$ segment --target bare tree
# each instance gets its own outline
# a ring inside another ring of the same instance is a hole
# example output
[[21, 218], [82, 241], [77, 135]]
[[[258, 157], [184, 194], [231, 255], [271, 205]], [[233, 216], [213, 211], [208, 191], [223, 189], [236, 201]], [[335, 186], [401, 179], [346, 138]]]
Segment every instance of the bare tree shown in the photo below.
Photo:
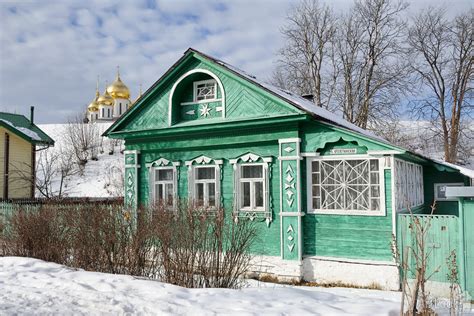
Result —
[[298, 5], [294, 7], [292, 12], [288, 16], [288, 24], [282, 31], [283, 34], [287, 41], [285, 46], [280, 52], [281, 59], [280, 66], [275, 73], [273, 82], [280, 87], [297, 90], [301, 94], [312, 94], [316, 105], [327, 108], [331, 102], [331, 98], [335, 87], [335, 69], [332, 64], [333, 54], [332, 43], [336, 28], [336, 16], [328, 6], [320, 3], [316, 0], [305, 0]]
[[357, 0], [352, 11], [342, 18], [338, 28], [336, 51], [342, 74], [339, 81], [338, 96], [339, 106], [343, 112], [344, 118], [363, 128], [371, 127], [376, 128], [378, 123], [394, 117], [399, 104], [400, 96], [406, 90], [407, 68], [401, 55], [404, 50], [402, 43], [405, 35], [406, 23], [401, 16], [408, 5], [402, 1], [384, 0]]
[[273, 83], [281, 87], [298, 92], [313, 94], [315, 104], [343, 113], [344, 118], [363, 128], [376, 128], [380, 119], [388, 120], [394, 117], [402, 94], [407, 91], [408, 68], [403, 58], [406, 23], [402, 15], [408, 5], [400, 0], [357, 0], [346, 15], [336, 16], [327, 5], [322, 5], [316, 0], [303, 0], [288, 16], [289, 23], [282, 31], [287, 43], [280, 52], [281, 60], [273, 75]]
[[97, 156], [97, 149], [99, 146], [100, 138], [97, 127], [94, 123], [89, 124], [87, 123], [83, 123], [82, 116], [78, 115], [73, 119], [68, 122], [66, 130], [66, 136], [65, 138], [69, 147], [73, 150], [74, 156], [77, 161], [78, 166], [83, 167], [87, 162], [91, 158]]
[[414, 61], [411, 66], [419, 82], [421, 91], [427, 90], [428, 94], [421, 100], [414, 102], [415, 114], [419, 117], [428, 117], [435, 122], [434, 129], [442, 139], [444, 150], [444, 157], [447, 162], [457, 162], [460, 138], [462, 134], [460, 128], [464, 118], [472, 112], [472, 93], [473, 89], [472, 82], [474, 76], [473, 69], [474, 58], [473, 29], [474, 10], [457, 16], [453, 21], [448, 20], [444, 10], [440, 8], [429, 8], [416, 16], [410, 29], [408, 39], [410, 47], [410, 59]]

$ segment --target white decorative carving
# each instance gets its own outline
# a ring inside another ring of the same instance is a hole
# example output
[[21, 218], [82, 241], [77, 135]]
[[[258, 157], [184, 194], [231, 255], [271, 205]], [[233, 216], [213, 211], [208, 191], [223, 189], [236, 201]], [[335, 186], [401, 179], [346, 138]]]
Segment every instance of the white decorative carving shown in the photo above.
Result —
[[195, 161], [195, 162], [199, 164], [208, 163], [213, 159], [210, 158], [205, 156], [201, 156], [193, 160]]
[[169, 165], [170, 161], [164, 158], [159, 158], [159, 159], [154, 161], [151, 165], [154, 166], [165, 166]]
[[287, 239], [290, 241], [293, 241], [294, 237], [290, 235], [290, 237], [289, 235]]
[[287, 229], [287, 233], [294, 232], [292, 225], [290, 224]]
[[286, 173], [293, 173], [293, 169], [289, 163], [288, 166], [286, 170]]
[[240, 157], [242, 161], [247, 162], [256, 162], [260, 157], [254, 154], [250, 153], [249, 153], [245, 155], [244, 155], [241, 157]]
[[209, 106], [208, 104], [202, 104], [200, 110], [200, 115], [204, 117], [208, 117], [210, 115], [210, 111], [212, 110]]
[[285, 151], [288, 153], [292, 152], [293, 150], [294, 152], [294, 148], [290, 147], [292, 146], [288, 146], [284, 148], [284, 152]]
[[291, 174], [288, 174], [286, 178], [286, 181], [290, 183], [291, 185], [291, 183], [294, 179]]
[[291, 207], [293, 203], [294, 199], [292, 198], [290, 199], [288, 199], [286, 200], [289, 207]]
[[285, 190], [290, 189], [295, 189], [295, 183], [293, 182], [291, 183], [285, 183]]
[[216, 109], [216, 112], [222, 112], [223, 111], [223, 107], [221, 106], [217, 107], [216, 107], [215, 111]]
[[294, 192], [290, 190], [286, 191], [286, 193], [289, 199], [291, 199], [294, 194]]
[[128, 163], [132, 161], [133, 163], [134, 157], [133, 156], [129, 156], [126, 158], [127, 162]]
[[294, 244], [289, 244], [288, 247], [289, 251], [292, 252], [294, 248], [295, 244], [293, 243]]
[[185, 112], [187, 115], [194, 115], [195, 114], [195, 110], [192, 110]]

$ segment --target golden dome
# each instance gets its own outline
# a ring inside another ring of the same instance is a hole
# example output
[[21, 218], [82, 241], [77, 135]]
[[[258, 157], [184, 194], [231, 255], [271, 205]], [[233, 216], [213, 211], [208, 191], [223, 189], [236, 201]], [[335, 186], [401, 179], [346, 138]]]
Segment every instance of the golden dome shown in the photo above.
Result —
[[92, 102], [89, 104], [87, 108], [89, 112], [95, 112], [99, 110], [99, 105], [98, 101], [99, 95], [98, 86], [98, 82], [97, 84], [96, 95]]
[[114, 104], [114, 100], [107, 91], [107, 88], [104, 92], [105, 93], [101, 95], [97, 98], [97, 102], [99, 105], [108, 106], [113, 106]]
[[99, 110], [99, 105], [97, 101], [97, 99], [94, 99], [88, 106], [88, 111], [91, 112], [95, 112]]
[[128, 87], [122, 82], [120, 76], [119, 69], [117, 66], [117, 76], [115, 80], [111, 85], [107, 87], [107, 91], [114, 99], [118, 98], [125, 99], [129, 99], [130, 97], [130, 91]]

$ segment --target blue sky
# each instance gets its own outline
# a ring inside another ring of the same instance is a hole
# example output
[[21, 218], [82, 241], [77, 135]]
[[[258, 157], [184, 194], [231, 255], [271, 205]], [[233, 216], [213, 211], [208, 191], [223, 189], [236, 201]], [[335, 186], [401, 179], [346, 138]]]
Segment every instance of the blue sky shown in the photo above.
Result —
[[[144, 91], [163, 74], [169, 66], [177, 60], [189, 46], [224, 60], [263, 79], [268, 79], [278, 58], [276, 54], [284, 42], [279, 30], [284, 25], [287, 11], [295, 1], [245, 0], [223, 1], [147, 0], [131, 1], [89, 0], [67, 1], [33, 1], [0, 1], [0, 111], [5, 111], [28, 114], [30, 105], [35, 105], [37, 122], [42, 123], [64, 122], [69, 118], [83, 111], [94, 96], [97, 75], [100, 75], [100, 88], [102, 93], [107, 79], [110, 83], [115, 77], [116, 65], [120, 65], [122, 80], [131, 88], [132, 100], [136, 98], [141, 83]], [[453, 0], [448, 8], [452, 11], [461, 11], [473, 5], [467, 0]], [[441, 0], [429, 1], [412, 1], [410, 10], [414, 11], [429, 4], [442, 3]], [[330, 3], [336, 11], [344, 10], [352, 2], [348, 0], [337, 0]]]

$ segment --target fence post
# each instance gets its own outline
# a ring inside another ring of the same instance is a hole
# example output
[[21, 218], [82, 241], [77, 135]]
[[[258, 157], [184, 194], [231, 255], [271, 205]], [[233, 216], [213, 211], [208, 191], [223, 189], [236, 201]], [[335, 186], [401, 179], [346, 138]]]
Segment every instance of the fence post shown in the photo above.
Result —
[[464, 234], [464, 217], [463, 198], [459, 196], [458, 201], [458, 207], [459, 213], [458, 211], [459, 218], [458, 222], [459, 228], [458, 227], [459, 235], [459, 247], [458, 245], [459, 251], [459, 265], [460, 285], [463, 292], [467, 291], [466, 290], [466, 283], [465, 264], [466, 256]]

